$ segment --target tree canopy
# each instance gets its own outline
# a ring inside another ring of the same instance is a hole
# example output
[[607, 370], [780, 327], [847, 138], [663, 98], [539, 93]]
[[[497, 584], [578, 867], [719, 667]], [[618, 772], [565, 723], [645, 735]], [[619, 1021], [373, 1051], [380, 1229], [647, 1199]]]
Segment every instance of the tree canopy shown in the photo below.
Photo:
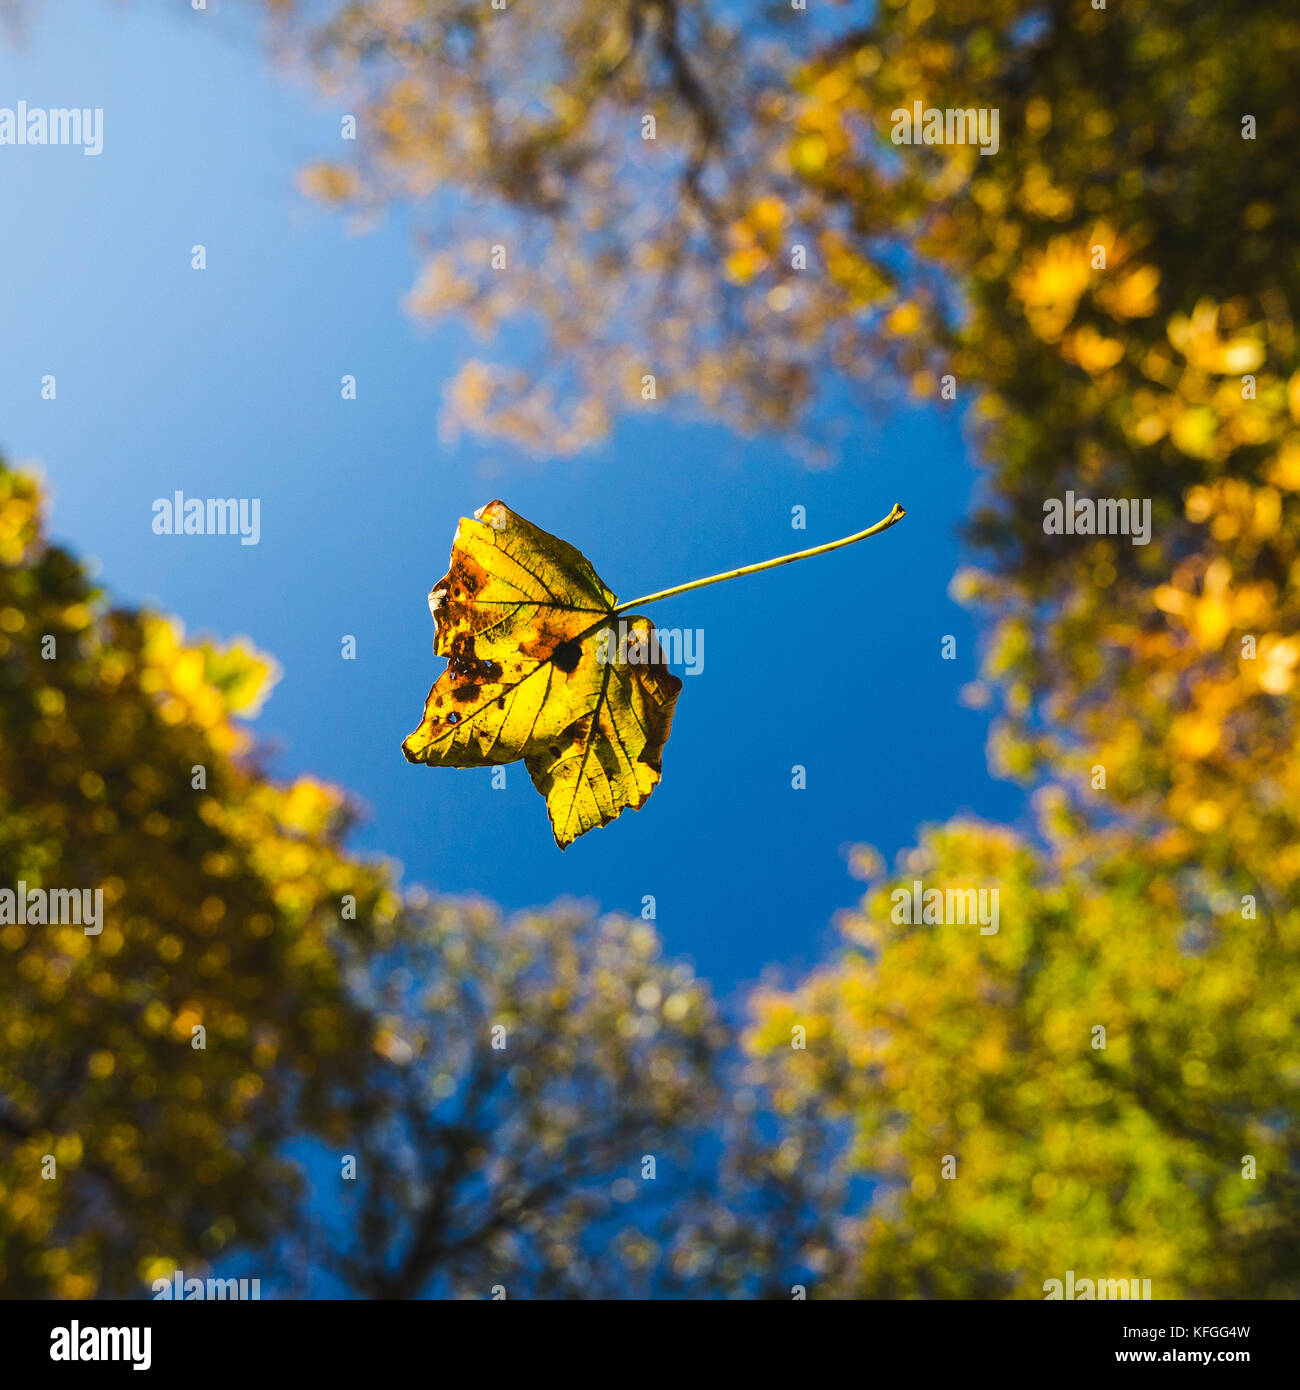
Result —
[[[977, 558], [952, 589], [986, 624], [982, 677], [968, 696], [996, 711], [990, 767], [1033, 788], [1034, 821], [1013, 829], [959, 819], [922, 830], [892, 870], [864, 847], [856, 864], [870, 885], [835, 954], [805, 977], [751, 996], [745, 1083], [728, 1072], [728, 1035], [703, 985], [660, 956], [648, 927], [559, 907], [506, 920], [492, 906], [404, 899], [388, 870], [346, 851], [347, 800], [317, 782], [276, 783], [235, 716], [255, 706], [273, 667], [246, 647], [190, 641], [164, 617], [110, 609], [73, 558], [43, 540], [35, 481], [0, 472], [0, 850], [6, 883], [104, 889], [105, 929], [0, 924], [0, 1243], [5, 1291], [72, 1295], [130, 1290], [158, 1268], [285, 1238], [285, 1212], [300, 1211], [284, 1141], [300, 1135], [360, 1161], [333, 1272], [365, 1294], [463, 1293], [515, 1280], [532, 1293], [664, 1291], [1034, 1297], [1066, 1270], [1151, 1278], [1156, 1295], [1294, 1297], [1300, 1288], [1295, 1026], [1300, 1008], [1300, 777], [1295, 718], [1300, 646], [1300, 367], [1296, 355], [1300, 18], [1280, 2], [963, 0], [769, 7], [758, 20], [708, 0], [462, 4], [454, 0], [264, 1], [280, 48], [356, 114], [360, 139], [303, 171], [304, 186], [362, 220], [413, 203], [425, 236], [408, 306], [418, 318], [463, 317], [490, 343], [447, 388], [445, 422], [560, 454], [600, 440], [620, 413], [675, 408], [831, 452], [854, 412], [910, 396], [962, 411], [981, 484], [968, 535]], [[899, 919], [895, 901], [916, 884], [999, 893], [999, 928]], [[998, 146], [893, 139], [914, 105], [997, 114]], [[1051, 526], [1076, 498], [1132, 505], [1143, 535]], [[673, 1179], [647, 1202], [639, 1165], [648, 1155]]]
[[[1295, 1099], [1300, 775], [1295, 729], [1300, 518], [1300, 367], [1296, 354], [1300, 22], [1288, 6], [1191, 0], [1115, 5], [888, 1], [877, 6], [770, 7], [759, 23], [702, 0], [567, 1], [544, 8], [353, 4], [331, 14], [281, 5], [281, 39], [337, 93], [360, 93], [360, 158], [325, 158], [304, 176], [311, 190], [363, 213], [411, 201], [438, 232], [408, 302], [416, 315], [464, 314], [487, 336], [538, 323], [547, 345], [539, 363], [469, 361], [448, 397], [448, 420], [555, 450], [598, 438], [618, 412], [648, 409], [641, 382], [656, 376], [656, 398], [750, 429], [834, 437], [838, 389], [878, 403], [902, 392], [961, 408], [983, 485], [968, 533], [980, 559], [953, 582], [987, 625], [982, 679], [968, 696], [997, 710], [991, 768], [1036, 787], [1037, 823], [1017, 832], [959, 821], [927, 832], [893, 877], [863, 851], [881, 885], [847, 922], [845, 951], [801, 985], [757, 995], [751, 1046], [787, 1101], [852, 1125], [846, 1168], [876, 1183], [857, 1230], [856, 1292], [1040, 1294], [1042, 1280], [1088, 1257], [1110, 1268], [1138, 1262], [1166, 1293], [1295, 1294], [1298, 1267], [1284, 1236], [1296, 1223]], [[891, 922], [887, 887], [921, 870], [936, 882], [1000, 885], [1006, 902], [999, 935]], [[892, 138], [915, 104], [998, 114], [998, 146]], [[1077, 498], [1127, 500], [1150, 519], [1146, 536], [1064, 532], [1045, 517]]]

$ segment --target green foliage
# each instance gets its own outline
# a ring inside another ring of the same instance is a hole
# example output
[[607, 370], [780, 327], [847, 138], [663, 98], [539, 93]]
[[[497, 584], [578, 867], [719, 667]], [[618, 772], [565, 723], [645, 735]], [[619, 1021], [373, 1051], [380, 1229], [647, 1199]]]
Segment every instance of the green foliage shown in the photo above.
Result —
[[[927, 834], [888, 878], [868, 853], [859, 862], [878, 884], [842, 923], [844, 950], [792, 991], [763, 990], [755, 997], [751, 1042], [780, 1108], [813, 1105], [852, 1131], [841, 1162], [880, 1184], [852, 1239], [853, 1266], [822, 1292], [869, 1297], [1043, 1297], [1044, 1281], [1066, 1275], [1151, 1278], [1153, 1297], [1294, 1297], [1300, 1288], [1300, 1265], [1293, 1240], [1299, 1198], [1294, 1124], [1300, 911], [1244, 920], [1239, 901], [1155, 846], [1148, 853], [1124, 834], [1088, 843], [1047, 797], [1040, 829], [1055, 843], [1053, 854], [1000, 827], [958, 822]], [[979, 925], [899, 923], [891, 893], [917, 882], [999, 892], [998, 932], [982, 936]], [[794, 1026], [807, 1029], [807, 1050], [790, 1048]]]

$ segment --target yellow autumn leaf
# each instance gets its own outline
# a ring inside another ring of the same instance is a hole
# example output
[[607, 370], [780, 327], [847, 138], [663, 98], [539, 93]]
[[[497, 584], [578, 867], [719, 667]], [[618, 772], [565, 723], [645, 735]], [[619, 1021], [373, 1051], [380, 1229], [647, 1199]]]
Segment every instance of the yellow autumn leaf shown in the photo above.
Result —
[[1157, 289], [1160, 277], [1159, 268], [1151, 265], [1138, 265], [1127, 271], [1111, 284], [1104, 284], [1098, 291], [1098, 300], [1112, 316], [1118, 319], [1132, 319], [1150, 316], [1158, 307]]
[[1125, 346], [1119, 341], [1102, 335], [1089, 325], [1084, 325], [1067, 338], [1064, 345], [1067, 358], [1076, 362], [1083, 370], [1095, 375], [1108, 370], [1122, 360]]
[[[546, 798], [555, 839], [562, 849], [590, 828], [609, 823], [627, 808], [639, 809], [659, 781], [661, 761], [681, 683], [659, 659], [634, 664], [617, 658], [615, 599], [580, 552], [494, 501], [458, 527], [448, 572], [429, 595], [437, 626], [435, 652], [450, 662], [429, 693], [420, 726], [402, 744], [409, 762], [458, 767], [497, 765], [523, 759], [535, 786]], [[629, 618], [625, 630], [645, 630], [645, 619]]]
[[545, 798], [555, 840], [562, 850], [581, 835], [643, 805], [661, 778], [661, 760], [682, 682], [668, 670], [648, 620], [629, 612], [639, 605], [839, 548], [888, 529], [906, 514], [899, 505], [871, 528], [826, 545], [683, 584], [621, 605], [577, 548], [537, 527], [495, 500], [458, 525], [448, 571], [428, 595], [437, 628], [434, 651], [449, 663], [428, 694], [420, 725], [402, 744], [408, 762], [460, 768], [507, 764], [522, 759], [536, 788]]
[[794, 143], [791, 153], [791, 160], [796, 170], [806, 175], [813, 176], [820, 172], [826, 164], [829, 156], [829, 147], [825, 138], [816, 132], [801, 137]]

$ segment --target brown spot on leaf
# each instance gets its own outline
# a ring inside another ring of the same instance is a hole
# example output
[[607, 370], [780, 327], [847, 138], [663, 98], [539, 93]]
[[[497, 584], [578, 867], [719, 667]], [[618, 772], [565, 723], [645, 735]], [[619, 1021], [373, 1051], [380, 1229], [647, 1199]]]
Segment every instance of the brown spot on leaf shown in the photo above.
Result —
[[476, 653], [474, 638], [471, 634], [462, 632], [453, 637], [449, 657], [449, 670], [453, 675], [472, 684], [493, 683], [500, 679], [502, 672], [501, 665], [495, 661], [479, 658]]
[[575, 640], [570, 639], [561, 643], [554, 649], [553, 658], [554, 665], [565, 674], [570, 674], [577, 668], [581, 655], [581, 645]]

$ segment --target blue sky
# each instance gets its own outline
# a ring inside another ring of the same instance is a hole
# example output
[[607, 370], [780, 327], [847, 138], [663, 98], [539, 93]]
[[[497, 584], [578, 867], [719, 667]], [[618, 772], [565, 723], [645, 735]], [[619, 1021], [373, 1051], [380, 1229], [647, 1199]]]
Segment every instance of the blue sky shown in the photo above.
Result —
[[[1021, 794], [985, 771], [986, 718], [956, 700], [976, 668], [974, 625], [946, 594], [963, 554], [956, 534], [974, 479], [955, 415], [923, 410], [852, 419], [839, 466], [813, 474], [779, 444], [665, 417], [624, 419], [607, 446], [574, 459], [536, 460], [497, 445], [439, 443], [435, 420], [443, 385], [470, 346], [458, 327], [421, 330], [399, 308], [418, 268], [410, 224], [399, 216], [363, 237], [295, 191], [294, 172], [314, 156], [337, 151], [339, 111], [272, 68], [238, 6], [211, 12], [51, 1], [34, 14], [22, 49], [0, 48], [0, 105], [103, 107], [104, 153], [92, 159], [71, 148], [0, 148], [0, 252], [7, 323], [0, 340], [0, 448], [12, 462], [41, 460], [51, 491], [53, 536], [102, 564], [102, 580], [120, 601], [155, 603], [196, 633], [245, 634], [280, 661], [285, 674], [255, 725], [279, 776], [310, 772], [351, 789], [367, 812], [353, 844], [401, 860], [407, 883], [487, 895], [512, 908], [573, 896], [632, 913], [653, 893], [667, 951], [690, 958], [725, 998], [771, 965], [804, 969], [830, 947], [832, 913], [857, 899], [844, 851], [869, 841], [891, 857], [921, 825], [967, 810], [1004, 821], [1020, 813]], [[630, 596], [835, 538], [874, 522], [900, 500], [910, 515], [887, 535], [821, 559], [672, 600], [650, 610], [659, 626], [704, 629], [704, 672], [685, 679], [660, 785], [645, 807], [559, 853], [522, 764], [494, 791], [490, 772], [411, 768], [399, 752], [438, 670], [425, 594], [445, 569], [456, 520], [494, 497], [583, 550], [615, 593]], [[261, 498], [261, 543], [152, 534], [152, 501], [174, 493]], [[357, 377], [358, 400], [339, 399], [343, 374]], [[190, 247], [207, 247], [208, 270], [191, 270]], [[41, 400], [43, 374], [56, 374], [58, 400]], [[941, 637], [956, 635], [958, 659], [940, 660]], [[357, 660], [340, 659], [342, 635], [356, 636]], [[807, 766], [807, 790], [791, 789], [792, 765]], [[807, 531], [790, 529], [793, 506], [807, 508]]]

